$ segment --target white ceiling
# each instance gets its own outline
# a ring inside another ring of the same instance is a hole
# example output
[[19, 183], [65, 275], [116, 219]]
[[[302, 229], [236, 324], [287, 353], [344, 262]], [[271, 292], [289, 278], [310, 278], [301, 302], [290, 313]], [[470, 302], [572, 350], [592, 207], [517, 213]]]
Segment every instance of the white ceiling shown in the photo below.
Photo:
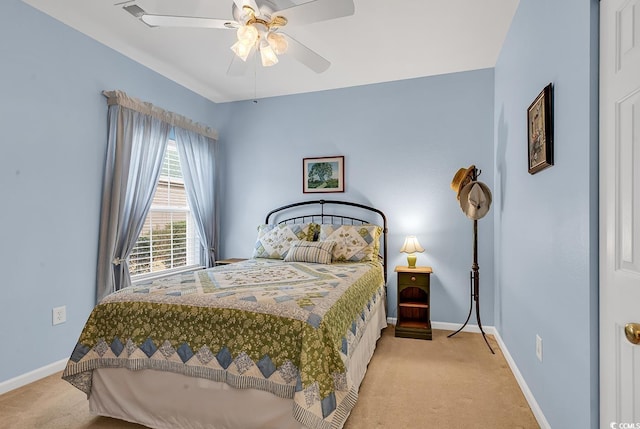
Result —
[[[150, 28], [122, 9], [123, 5], [135, 3], [150, 14], [193, 16], [233, 19], [231, 12], [233, 0], [137, 0], [133, 1], [103, 0], [22, 0], [36, 8], [193, 91], [215, 102], [226, 102], [325, 90], [494, 67], [519, 0], [355, 0], [355, 15], [301, 26], [291, 22], [285, 27], [287, 33], [331, 62], [331, 68], [318, 75], [285, 54], [281, 56], [278, 64], [268, 68], [252, 64], [245, 75], [240, 77], [228, 76], [227, 71], [234, 53], [229, 49], [235, 39], [235, 30], [176, 28]], [[307, 0], [272, 0], [281, 9]]]

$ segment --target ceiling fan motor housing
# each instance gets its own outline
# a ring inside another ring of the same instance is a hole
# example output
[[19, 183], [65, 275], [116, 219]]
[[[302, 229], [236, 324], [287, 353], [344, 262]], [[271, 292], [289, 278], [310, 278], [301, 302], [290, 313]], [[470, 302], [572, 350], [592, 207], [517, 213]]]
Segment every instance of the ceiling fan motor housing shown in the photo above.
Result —
[[[253, 11], [254, 16], [268, 22], [271, 20], [271, 16], [274, 10], [278, 10], [277, 9], [274, 4], [267, 0], [256, 0], [256, 5], [258, 5], [259, 10]], [[254, 9], [249, 6], [245, 6], [241, 9], [237, 7], [236, 3], [232, 3], [232, 15], [236, 21], [246, 23], [250, 16], [247, 12], [248, 8], [249, 13]]]

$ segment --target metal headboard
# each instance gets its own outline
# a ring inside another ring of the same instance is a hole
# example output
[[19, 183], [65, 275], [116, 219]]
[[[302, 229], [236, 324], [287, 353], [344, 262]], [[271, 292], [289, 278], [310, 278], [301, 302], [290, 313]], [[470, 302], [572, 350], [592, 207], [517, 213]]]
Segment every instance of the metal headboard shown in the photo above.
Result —
[[265, 224], [274, 223], [274, 219], [282, 216], [282, 212], [303, 206], [312, 205], [320, 205], [320, 213], [314, 214], [302, 214], [284, 219], [277, 219], [277, 224], [290, 223], [304, 223], [308, 222], [356, 225], [371, 223], [378, 223], [347, 215], [340, 215], [332, 213], [325, 213], [325, 205], [340, 205], [354, 207], [371, 212], [376, 213], [382, 221], [383, 234], [382, 253], [380, 256], [383, 264], [385, 284], [387, 280], [387, 220], [385, 215], [381, 210], [361, 204], [352, 202], [332, 200], [312, 200], [289, 204], [275, 209], [266, 214]]

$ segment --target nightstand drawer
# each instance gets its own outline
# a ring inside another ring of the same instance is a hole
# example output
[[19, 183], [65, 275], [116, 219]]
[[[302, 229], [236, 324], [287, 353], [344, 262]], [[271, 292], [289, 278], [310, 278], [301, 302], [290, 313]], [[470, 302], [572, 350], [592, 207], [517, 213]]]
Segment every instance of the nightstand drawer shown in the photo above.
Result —
[[414, 274], [410, 273], [398, 273], [398, 285], [402, 285], [427, 286], [429, 285], [429, 276], [419, 273]]

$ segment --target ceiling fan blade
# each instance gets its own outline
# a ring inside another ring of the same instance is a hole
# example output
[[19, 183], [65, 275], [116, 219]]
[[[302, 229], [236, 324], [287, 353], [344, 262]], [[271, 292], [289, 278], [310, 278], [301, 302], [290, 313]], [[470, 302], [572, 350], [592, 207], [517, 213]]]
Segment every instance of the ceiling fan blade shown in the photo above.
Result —
[[[330, 67], [331, 63], [327, 60], [318, 54], [296, 40], [287, 34], [286, 35], [288, 42], [288, 48], [286, 54], [290, 55], [309, 68], [317, 73], [321, 73], [325, 71]], [[280, 34], [284, 34], [281, 31]]]
[[234, 21], [210, 18], [179, 16], [161, 15], [146, 14], [146, 13], [139, 17], [143, 22], [151, 26], [162, 27], [179, 27], [202, 28], [224, 29], [237, 27], [237, 23]]
[[230, 63], [227, 71], [227, 75], [232, 76], [242, 76], [245, 74], [248, 67], [248, 60], [244, 61], [234, 54]]
[[272, 16], [282, 16], [287, 19], [289, 25], [301, 25], [349, 16], [355, 14], [355, 6], [352, 0], [315, 0], [278, 11], [272, 13]]

